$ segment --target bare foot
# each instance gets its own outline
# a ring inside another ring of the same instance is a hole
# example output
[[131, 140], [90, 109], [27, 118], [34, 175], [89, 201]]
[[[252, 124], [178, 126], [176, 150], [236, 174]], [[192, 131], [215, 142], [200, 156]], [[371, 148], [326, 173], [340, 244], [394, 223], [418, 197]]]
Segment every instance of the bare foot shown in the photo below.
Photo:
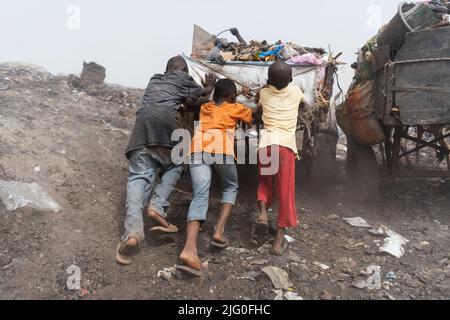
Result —
[[280, 243], [277, 242], [273, 244], [272, 248], [272, 252], [276, 255], [281, 255], [283, 250], [283, 244], [282, 242]]
[[227, 242], [226, 239], [224, 235], [224, 231], [222, 231], [216, 230], [213, 236], [213, 241], [214, 241], [221, 244], [225, 244]]
[[130, 237], [121, 247], [119, 251], [120, 254], [123, 255], [130, 255], [138, 245], [138, 241], [136, 238], [132, 237]]
[[161, 216], [156, 212], [153, 210], [149, 209], [148, 211], [148, 215], [157, 226], [160, 226], [165, 228], [169, 228], [170, 226], [166, 219]]
[[186, 252], [188, 251], [183, 250], [183, 251], [180, 255], [180, 259], [185, 265], [186, 266], [198, 271], [200, 271], [203, 269], [203, 265], [200, 259], [196, 253]]
[[267, 235], [269, 232], [269, 217], [267, 213], [263, 213], [259, 215], [256, 222], [255, 233], [255, 234], [263, 236]]
[[277, 231], [277, 233], [276, 238], [272, 247], [272, 253], [279, 256], [283, 254], [287, 247], [287, 242], [284, 241], [284, 229], [279, 228]]
[[269, 217], [267, 213], [263, 213], [259, 215], [257, 219], [258, 222], [264, 223], [268, 223], [269, 221]]

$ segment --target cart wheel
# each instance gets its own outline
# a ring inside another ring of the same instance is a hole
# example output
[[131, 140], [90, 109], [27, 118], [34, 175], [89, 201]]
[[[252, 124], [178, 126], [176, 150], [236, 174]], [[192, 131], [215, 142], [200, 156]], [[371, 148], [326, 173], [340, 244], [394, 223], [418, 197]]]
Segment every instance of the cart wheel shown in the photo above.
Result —
[[331, 130], [321, 132], [316, 135], [314, 141], [315, 155], [311, 160], [309, 174], [310, 172], [310, 179], [313, 189], [317, 191], [324, 192], [328, 190], [331, 185], [335, 182], [337, 174], [336, 161], [336, 150], [338, 138], [337, 131]]
[[380, 179], [379, 168], [374, 151], [371, 146], [364, 146], [357, 144], [352, 138], [347, 137], [348, 144], [347, 163], [347, 175], [350, 188], [356, 199], [364, 202], [377, 200], [379, 196]]

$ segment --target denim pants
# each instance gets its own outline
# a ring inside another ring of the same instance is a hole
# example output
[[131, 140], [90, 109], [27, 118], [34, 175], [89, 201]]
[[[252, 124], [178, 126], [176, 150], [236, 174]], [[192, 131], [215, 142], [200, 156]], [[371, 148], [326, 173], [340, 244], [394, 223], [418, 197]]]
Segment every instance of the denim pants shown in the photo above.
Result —
[[184, 167], [171, 164], [170, 159], [170, 149], [157, 148], [144, 148], [133, 151], [129, 160], [129, 173], [127, 187], [125, 230], [122, 240], [126, 241], [131, 237], [135, 237], [140, 243], [145, 239], [144, 235], [143, 210], [149, 200], [158, 172], [163, 173], [160, 182], [155, 188], [153, 196], [150, 202], [149, 207], [163, 217], [167, 217], [166, 211], [169, 206], [169, 199], [172, 192], [181, 177]]
[[232, 156], [226, 156], [226, 162], [217, 163], [205, 161], [202, 156], [199, 160], [194, 154], [191, 159], [190, 172], [192, 183], [193, 193], [193, 197], [188, 214], [187, 222], [198, 221], [205, 222], [209, 203], [209, 196], [212, 177], [212, 170], [213, 168], [220, 177], [222, 188], [222, 203], [235, 205], [238, 191], [238, 177], [236, 165]]

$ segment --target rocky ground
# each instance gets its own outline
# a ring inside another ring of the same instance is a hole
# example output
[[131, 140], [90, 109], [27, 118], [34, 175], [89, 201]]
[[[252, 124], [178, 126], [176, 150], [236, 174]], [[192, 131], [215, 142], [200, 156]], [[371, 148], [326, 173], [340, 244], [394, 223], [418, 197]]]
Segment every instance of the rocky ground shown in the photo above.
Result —
[[[338, 160], [340, 172], [338, 182], [324, 195], [309, 191], [299, 162], [297, 185], [297, 198], [301, 227], [289, 233], [294, 240], [283, 257], [274, 257], [269, 253], [271, 237], [260, 239], [252, 236], [252, 223], [255, 213], [256, 170], [251, 166], [240, 167], [240, 196], [227, 232], [233, 246], [223, 252], [212, 250], [208, 245], [219, 209], [219, 189], [213, 192], [209, 219], [200, 237], [200, 254], [209, 265], [210, 279], [189, 279], [171, 271], [184, 244], [184, 222], [190, 199], [189, 180], [183, 180], [174, 194], [169, 218], [182, 229], [180, 234], [165, 238], [147, 238], [131, 266], [122, 268], [114, 262], [114, 251], [122, 231], [127, 170], [127, 163], [123, 153], [142, 91], [110, 85], [84, 91], [71, 87], [69, 77], [51, 75], [38, 67], [22, 64], [0, 64], [0, 179], [37, 183], [64, 208], [59, 212], [44, 212], [26, 208], [11, 212], [0, 202], [0, 299], [9, 299], [257, 299], [293, 298], [314, 299], [450, 299], [450, 214], [450, 189], [436, 179], [383, 180], [380, 200], [364, 206], [353, 199], [345, 180], [344, 147]], [[343, 218], [361, 217], [374, 227], [386, 226], [410, 241], [403, 245], [404, 255], [400, 258], [378, 251], [387, 236], [370, 233], [369, 229], [350, 226]], [[81, 270], [81, 290], [71, 290], [67, 286], [67, 268], [73, 264]], [[261, 270], [266, 267], [277, 267], [269, 269], [289, 278], [285, 283], [275, 283]], [[274, 284], [284, 288], [276, 292]]]

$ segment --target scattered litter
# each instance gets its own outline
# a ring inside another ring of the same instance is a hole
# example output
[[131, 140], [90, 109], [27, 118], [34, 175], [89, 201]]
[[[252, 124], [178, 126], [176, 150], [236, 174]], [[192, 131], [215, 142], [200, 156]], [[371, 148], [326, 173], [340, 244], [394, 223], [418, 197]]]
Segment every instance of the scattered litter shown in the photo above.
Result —
[[381, 283], [381, 268], [380, 266], [372, 265], [367, 268], [367, 271], [362, 271], [361, 274], [370, 276], [365, 280], [360, 280], [354, 283], [353, 284], [354, 287], [361, 289], [375, 290], [379, 290], [382, 288]]
[[288, 243], [292, 243], [296, 241], [296, 240], [288, 235], [285, 235], [284, 238]]
[[397, 279], [396, 273], [392, 271], [390, 272], [388, 272], [385, 277], [389, 280], [392, 281]]
[[283, 300], [283, 291], [281, 290], [273, 290], [276, 294], [276, 297], [273, 299], [277, 301], [279, 300]]
[[14, 211], [20, 208], [27, 207], [43, 211], [52, 211], [57, 212], [61, 210], [61, 208], [37, 183], [31, 183], [31, 184], [12, 181], [0, 181], [0, 199], [4, 204], [8, 211]]
[[127, 136], [131, 134], [131, 131], [114, 127], [109, 123], [105, 123], [107, 124], [104, 124], [104, 130], [107, 130], [113, 132], [120, 132], [125, 135]]
[[158, 271], [157, 276], [159, 278], [161, 278], [170, 282], [172, 279], [173, 273], [176, 272], [176, 268], [175, 267], [171, 267], [169, 268], [165, 268], [162, 270]]
[[379, 227], [381, 228], [375, 228], [368, 230], [369, 233], [376, 236], [382, 236], [384, 235], [384, 231], [383, 228]]
[[323, 270], [329, 270], [330, 268], [330, 267], [324, 264], [318, 262], [314, 262], [314, 265], [322, 269]]
[[396, 298], [389, 294], [386, 294], [387, 298], [390, 300], [395, 301], [396, 299]]
[[336, 214], [333, 214], [329, 215], [325, 218], [328, 220], [335, 220], [340, 218], [340, 216]]
[[270, 262], [270, 260], [266, 259], [259, 259], [261, 260], [256, 260], [249, 263], [248, 265], [249, 267], [254, 265], [258, 265], [259, 266], [264, 265]]
[[388, 237], [384, 239], [384, 245], [379, 248], [380, 252], [385, 252], [390, 254], [398, 258], [401, 258], [404, 254], [404, 250], [403, 245], [409, 242], [409, 240], [408, 240], [397, 233], [391, 230], [384, 226], [380, 227], [383, 228], [384, 232]]
[[250, 250], [243, 248], [228, 247], [227, 249], [226, 247], [226, 251], [227, 251], [237, 254], [242, 254], [250, 252]]
[[86, 288], [84, 288], [80, 289], [81, 293], [80, 291], [79, 297], [83, 297], [87, 295], [95, 295], [96, 293], [96, 291], [95, 290], [91, 290]]
[[373, 228], [373, 226], [369, 225], [364, 219], [360, 217], [355, 217], [357, 218], [343, 218], [343, 220], [353, 227], [368, 228]]
[[325, 300], [330, 301], [328, 300], [333, 300], [333, 297], [331, 293], [325, 290], [323, 291], [322, 292], [322, 293], [320, 297], [321, 300]]
[[240, 276], [239, 277], [233, 276], [230, 278], [241, 280], [245, 280], [256, 281], [256, 278], [260, 276], [261, 274], [261, 272], [253, 271], [249, 271], [251, 272], [246, 272], [244, 273]]
[[41, 171], [40, 167], [38, 166], [37, 165], [34, 169], [34, 170], [36, 173], [40, 173]]
[[264, 253], [272, 248], [272, 245], [270, 244], [264, 244], [263, 246], [257, 249], [257, 250], [260, 254], [264, 254]]
[[288, 292], [290, 291], [286, 292], [284, 296], [287, 300], [296, 301], [305, 300], [300, 296], [297, 294], [299, 293], [292, 292]]
[[286, 260], [290, 262], [296, 263], [300, 263], [305, 264], [306, 262], [306, 260], [302, 260], [301, 257], [297, 254], [291, 251], [289, 251], [286, 255]]
[[272, 283], [276, 290], [277, 289], [288, 290], [292, 285], [292, 284], [289, 279], [288, 273], [285, 271], [276, 267], [270, 266], [262, 268], [262, 272], [264, 273], [268, 276]]

